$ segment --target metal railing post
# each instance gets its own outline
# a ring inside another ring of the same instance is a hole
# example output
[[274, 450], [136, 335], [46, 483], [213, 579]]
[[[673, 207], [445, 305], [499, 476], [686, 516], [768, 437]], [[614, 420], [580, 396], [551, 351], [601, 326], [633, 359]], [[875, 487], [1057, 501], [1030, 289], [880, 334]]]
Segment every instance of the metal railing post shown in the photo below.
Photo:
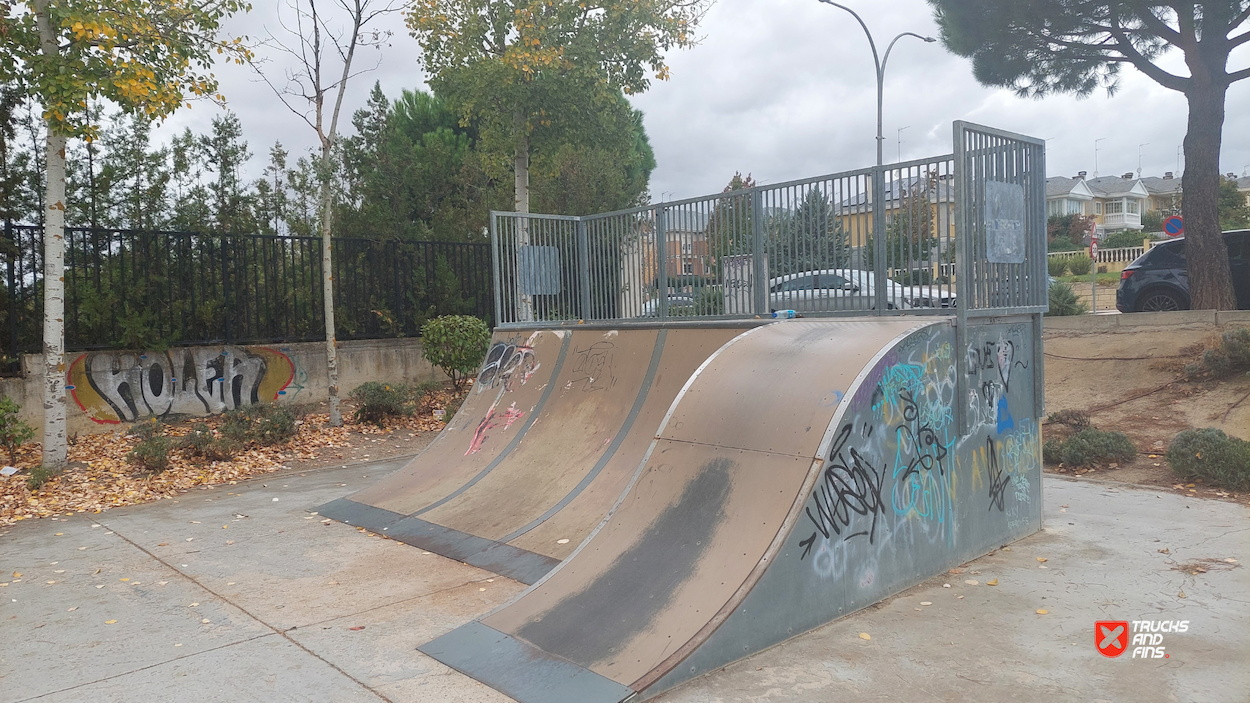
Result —
[[586, 222], [581, 218], [577, 218], [576, 223], [579, 262], [579, 296], [581, 309], [579, 317], [584, 320], [591, 319], [591, 282], [589, 249]]
[[[964, 123], [956, 120], [953, 125], [953, 139], [954, 145], [953, 172], [955, 235], [956, 314], [957, 318], [955, 359], [956, 365], [956, 412], [957, 428], [960, 436], [966, 436], [970, 432], [968, 406], [970, 399], [968, 381], [969, 368], [968, 359], [968, 335], [967, 328], [970, 285], [968, 254], [970, 250], [968, 239], [970, 235], [967, 226], [967, 200], [969, 182], [964, 139]], [[1041, 340], [1035, 340], [1035, 344], [1039, 344]]]
[[500, 215], [492, 213], [490, 220], [490, 234], [492, 250], [492, 271], [495, 326], [512, 321], [509, 316], [505, 316], [502, 303], [501, 255], [500, 236], [498, 223]]
[[768, 284], [769, 278], [765, 242], [763, 203], [763, 191], [757, 188], [751, 191], [752, 213], [752, 231], [753, 277], [752, 296], [754, 312], [759, 315], [763, 315], [769, 312]]
[[657, 317], [662, 319], [667, 317], [668, 311], [668, 285], [667, 262], [667, 208], [661, 204], [656, 211], [655, 243], [657, 268], [656, 275], [656, 281], [658, 290], [657, 307]]
[[[887, 309], [886, 292], [886, 280], [888, 272], [885, 211], [887, 204], [885, 177], [885, 167], [878, 165], [872, 171], [873, 239], [873, 252], [874, 264], [873, 268], [875, 311], [875, 315], [884, 315]], [[900, 198], [899, 207], [903, 206]], [[901, 194], [896, 193], [896, 198]]]

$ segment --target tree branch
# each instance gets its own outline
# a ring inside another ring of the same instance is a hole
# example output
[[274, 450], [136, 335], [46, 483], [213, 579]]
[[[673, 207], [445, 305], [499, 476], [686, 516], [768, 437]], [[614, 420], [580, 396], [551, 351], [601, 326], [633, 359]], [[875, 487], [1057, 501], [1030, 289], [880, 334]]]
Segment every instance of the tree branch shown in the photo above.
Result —
[[1160, 68], [1140, 53], [1133, 45], [1117, 21], [1113, 19], [1111, 33], [1117, 40], [1116, 49], [1126, 57], [1138, 69], [1164, 87], [1184, 93], [1188, 85], [1189, 79], [1174, 75]]
[[1179, 47], [1182, 41], [1181, 35], [1178, 31], [1173, 29], [1165, 22], [1154, 14], [1151, 8], [1143, 4], [1139, 4], [1136, 13], [1145, 25], [1157, 36], [1170, 44]]

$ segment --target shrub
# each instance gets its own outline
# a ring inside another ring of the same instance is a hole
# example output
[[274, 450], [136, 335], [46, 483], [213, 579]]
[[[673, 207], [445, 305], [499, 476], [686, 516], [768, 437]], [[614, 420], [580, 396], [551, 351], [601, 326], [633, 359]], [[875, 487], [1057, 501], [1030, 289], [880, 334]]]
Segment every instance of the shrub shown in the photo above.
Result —
[[1055, 464], [1060, 463], [1072, 467], [1081, 467], [1099, 463], [1129, 461], [1136, 453], [1136, 448], [1124, 433], [1104, 431], [1088, 427], [1065, 440], [1050, 439], [1043, 445], [1043, 459], [1048, 463]]
[[191, 431], [182, 439], [181, 445], [184, 451], [193, 456], [199, 456], [212, 461], [224, 461], [232, 459], [241, 447], [236, 440], [216, 435], [206, 424], [200, 423], [192, 427]]
[[348, 396], [358, 405], [353, 419], [358, 423], [369, 422], [382, 426], [383, 419], [389, 416], [409, 416], [413, 414], [415, 406], [413, 389], [405, 384], [387, 384], [376, 382], [367, 382], [354, 389]]
[[1069, 409], [1055, 412], [1048, 415], [1047, 420], [1053, 423], [1065, 425], [1078, 432], [1089, 428], [1091, 424], [1089, 414], [1076, 410]]
[[721, 315], [724, 311], [724, 296], [723, 292], [720, 288], [711, 286], [705, 286], [700, 288], [695, 298], [695, 306], [696, 314], [701, 315]]
[[1068, 262], [1068, 257], [1047, 257], [1047, 266], [1048, 274], [1056, 277], [1063, 276], [1067, 270]]
[[1216, 428], [1189, 429], [1179, 433], [1172, 441], [1165, 456], [1172, 469], [1177, 475], [1186, 480], [1199, 479], [1213, 485], [1235, 490], [1250, 490], [1250, 443], [1234, 437], [1230, 437]]
[[4, 395], [0, 400], [0, 443], [8, 450], [10, 464], [17, 464], [16, 452], [21, 445], [34, 437], [34, 430], [19, 417], [20, 408], [17, 403]]
[[1237, 327], [1224, 332], [1217, 343], [1203, 350], [1198, 360], [1185, 365], [1184, 374], [1188, 379], [1207, 374], [1217, 379], [1250, 368], [1250, 327]]
[[439, 316], [422, 326], [423, 356], [435, 366], [447, 373], [456, 388], [460, 389], [467, 378], [475, 374], [486, 355], [490, 345], [490, 330], [483, 321], [475, 317], [462, 315]]
[[[1100, 244], [1100, 248], [1110, 249], [1117, 248], [1124, 248], [1141, 247], [1143, 244], [1143, 240], [1150, 237], [1137, 230], [1127, 229], [1109, 234]], [[1163, 225], [1160, 219], [1160, 228]]]
[[1081, 247], [1065, 237], [1061, 237], [1049, 241], [1046, 249], [1050, 252], [1075, 251], [1079, 251]]
[[282, 443], [296, 434], [296, 413], [291, 408], [270, 402], [266, 402], [246, 406], [226, 412], [221, 427], [221, 432], [224, 437], [240, 444], [254, 443], [263, 446]]
[[1050, 285], [1048, 293], [1049, 301], [1049, 309], [1046, 315], [1051, 316], [1064, 316], [1085, 314], [1089, 311], [1088, 306], [1077, 297], [1070, 285], [1057, 281]]
[[27, 485], [29, 490], [34, 491], [43, 487], [48, 481], [61, 473], [57, 470], [49, 469], [39, 465], [30, 469], [26, 479]]
[[1082, 276], [1088, 274], [1091, 270], [1093, 262], [1090, 258], [1084, 256], [1070, 257], [1067, 262], [1069, 269], [1074, 276]]
[[169, 466], [169, 452], [173, 445], [172, 439], [163, 435], [161, 423], [155, 419], [134, 425], [131, 432], [141, 439], [126, 456], [128, 460], [146, 470], [157, 474]]

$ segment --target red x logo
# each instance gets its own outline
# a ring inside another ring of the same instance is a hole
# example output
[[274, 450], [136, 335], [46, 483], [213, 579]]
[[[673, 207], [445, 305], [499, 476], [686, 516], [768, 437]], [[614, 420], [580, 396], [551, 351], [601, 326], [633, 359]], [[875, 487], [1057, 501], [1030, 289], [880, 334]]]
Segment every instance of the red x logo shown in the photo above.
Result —
[[1100, 654], [1111, 658], [1118, 657], [1126, 651], [1129, 639], [1129, 623], [1125, 621], [1097, 621], [1095, 625], [1095, 641], [1096, 647]]

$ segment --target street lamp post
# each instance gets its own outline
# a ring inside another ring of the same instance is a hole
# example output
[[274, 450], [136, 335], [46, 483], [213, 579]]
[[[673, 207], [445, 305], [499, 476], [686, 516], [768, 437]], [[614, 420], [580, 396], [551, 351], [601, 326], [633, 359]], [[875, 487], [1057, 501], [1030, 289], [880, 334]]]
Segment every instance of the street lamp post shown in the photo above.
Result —
[[934, 43], [936, 39], [911, 32], [903, 32], [894, 37], [888, 46], [883, 57], [879, 57], [874, 39], [865, 22], [855, 11], [844, 5], [828, 0], [818, 0], [821, 2], [844, 10], [851, 14], [858, 22], [867, 36], [872, 52], [876, 70], [877, 90], [877, 166], [883, 165], [883, 145], [882, 122], [884, 71], [891, 51], [897, 41], [905, 36], [915, 37], [927, 43]]

